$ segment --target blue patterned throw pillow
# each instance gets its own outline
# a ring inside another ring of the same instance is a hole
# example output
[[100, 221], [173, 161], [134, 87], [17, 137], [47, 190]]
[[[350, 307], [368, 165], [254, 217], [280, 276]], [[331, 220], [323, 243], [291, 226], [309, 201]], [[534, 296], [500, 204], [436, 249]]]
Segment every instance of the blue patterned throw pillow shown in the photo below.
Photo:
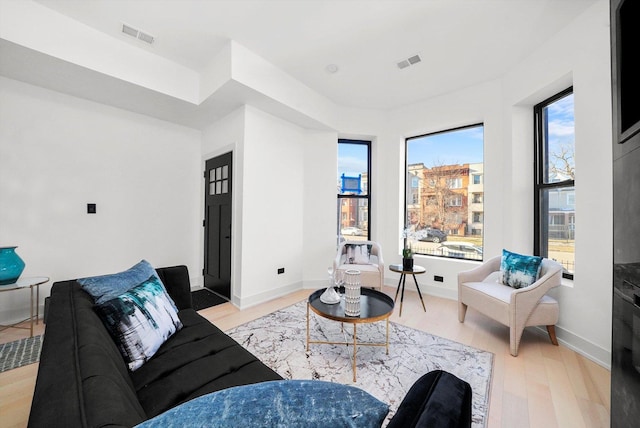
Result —
[[535, 282], [538, 278], [542, 262], [542, 258], [537, 256], [530, 256], [514, 253], [503, 249], [500, 267], [500, 279], [501, 283], [505, 284], [517, 289], [529, 286]]
[[368, 428], [381, 426], [389, 410], [389, 406], [358, 387], [317, 380], [284, 380], [264, 382], [228, 388], [190, 400], [136, 426], [136, 428], [163, 428], [167, 427], [214, 428], [240, 427], [245, 428], [280, 427], [295, 428], [316, 428], [337, 427]]
[[96, 304], [100, 304], [114, 298], [145, 281], [151, 276], [157, 276], [156, 272], [152, 265], [145, 260], [141, 261], [127, 270], [119, 273], [83, 278], [77, 280], [81, 287], [93, 297]]
[[151, 275], [146, 281], [115, 298], [95, 306], [96, 311], [104, 323], [119, 349], [131, 371], [135, 371], [154, 355], [160, 346], [177, 331], [182, 328], [182, 324], [177, 314], [176, 306], [157, 277]]

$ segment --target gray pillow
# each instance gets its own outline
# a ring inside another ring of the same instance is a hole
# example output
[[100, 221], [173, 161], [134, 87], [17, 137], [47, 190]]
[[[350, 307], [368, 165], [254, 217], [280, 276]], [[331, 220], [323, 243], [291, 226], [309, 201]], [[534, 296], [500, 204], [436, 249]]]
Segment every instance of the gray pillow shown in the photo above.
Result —
[[145, 260], [141, 261], [127, 270], [119, 273], [97, 276], [82, 278], [77, 280], [81, 287], [93, 297], [96, 304], [100, 304], [117, 297], [125, 292], [147, 280], [150, 276], [154, 276], [160, 281], [155, 270], [151, 264]]

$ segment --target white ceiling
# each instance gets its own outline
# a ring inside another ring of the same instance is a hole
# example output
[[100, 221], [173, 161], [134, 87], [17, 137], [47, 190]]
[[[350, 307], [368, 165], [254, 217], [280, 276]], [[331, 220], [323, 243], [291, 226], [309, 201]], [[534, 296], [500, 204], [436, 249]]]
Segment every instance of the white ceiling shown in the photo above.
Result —
[[[499, 77], [593, 4], [595, 0], [321, 0], [36, 0], [41, 4], [105, 33], [195, 70], [200, 71], [231, 38], [339, 105], [364, 108], [389, 109], [411, 104], [430, 97]], [[154, 45], [148, 45], [121, 33], [122, 22], [157, 37]], [[422, 62], [401, 71], [395, 63], [416, 54], [422, 56]], [[328, 64], [338, 65], [338, 71], [332, 75], [325, 70]]]

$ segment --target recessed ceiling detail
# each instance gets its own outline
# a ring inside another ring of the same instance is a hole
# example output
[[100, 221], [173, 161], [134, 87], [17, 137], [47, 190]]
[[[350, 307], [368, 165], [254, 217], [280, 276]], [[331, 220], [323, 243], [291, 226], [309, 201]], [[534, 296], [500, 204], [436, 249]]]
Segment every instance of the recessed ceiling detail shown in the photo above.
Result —
[[123, 33], [149, 44], [153, 44], [155, 40], [155, 37], [147, 33], [137, 29], [129, 25], [122, 23], [122, 31]]
[[398, 62], [397, 65], [399, 69], [403, 69], [421, 62], [421, 57], [417, 54]]
[[[0, 0], [1, 15], [20, 17], [31, 8], [31, 38], [45, 39], [55, 23], [61, 25], [59, 14], [90, 28], [77, 27], [75, 35], [97, 31], [146, 50], [185, 69], [185, 73], [203, 74], [217, 63], [216, 58], [232, 40], [237, 42], [312, 90], [341, 106], [386, 110], [407, 106], [450, 92], [499, 78], [518, 64], [529, 54], [541, 48], [558, 33], [590, 9], [592, 18], [597, 12], [594, 7], [605, 0], [441, 0], [400, 2], [394, 1], [343, 1], [309, 0], [298, 2], [285, 1], [189, 0], [178, 1], [50, 0], [10, 1]], [[429, 64], [410, 71], [409, 57], [428, 55]], [[152, 44], [137, 42], [139, 30], [156, 37]], [[333, 63], [340, 67], [335, 74], [328, 73], [325, 67]], [[122, 22], [133, 29], [131, 36], [122, 34]], [[53, 26], [39, 30], [37, 23], [41, 18]], [[85, 49], [79, 36], [77, 50]], [[69, 34], [64, 28], [57, 36]], [[396, 66], [401, 60], [405, 70]]]

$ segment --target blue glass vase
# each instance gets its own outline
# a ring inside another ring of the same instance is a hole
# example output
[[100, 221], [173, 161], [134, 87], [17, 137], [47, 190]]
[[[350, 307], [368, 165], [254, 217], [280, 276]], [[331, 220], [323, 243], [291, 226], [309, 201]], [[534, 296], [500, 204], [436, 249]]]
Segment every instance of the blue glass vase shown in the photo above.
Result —
[[15, 251], [16, 247], [12, 246], [10, 247], [0, 247], [0, 285], [4, 285], [14, 283], [16, 282], [22, 273], [25, 267], [25, 263]]

